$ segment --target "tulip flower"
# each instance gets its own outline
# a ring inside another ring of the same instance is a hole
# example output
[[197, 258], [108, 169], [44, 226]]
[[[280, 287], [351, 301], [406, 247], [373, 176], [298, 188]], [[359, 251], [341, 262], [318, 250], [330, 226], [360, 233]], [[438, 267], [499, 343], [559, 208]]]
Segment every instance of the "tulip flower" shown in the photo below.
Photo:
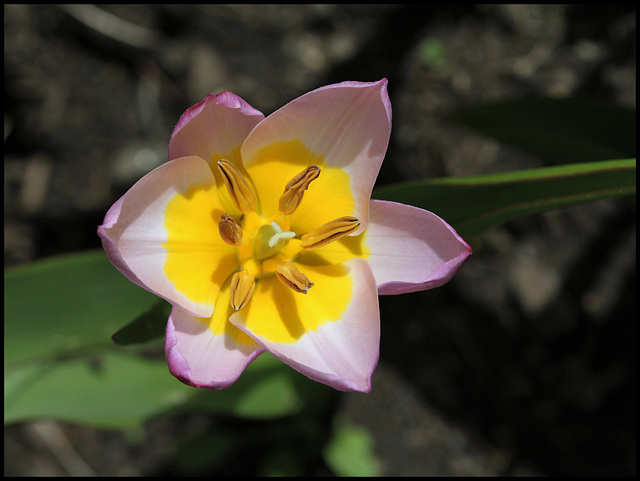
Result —
[[433, 288], [448, 282], [471, 252], [469, 247], [448, 224], [432, 213], [411, 206], [369, 199], [388, 145], [391, 127], [391, 108], [385, 79], [374, 83], [346, 82], [318, 88], [296, 99], [266, 117], [230, 91], [210, 96], [187, 110], [178, 121], [169, 143], [169, 161], [143, 177], [111, 207], [98, 231], [109, 259], [129, 280], [167, 300], [173, 306], [166, 329], [165, 348], [170, 372], [186, 384], [211, 389], [228, 388], [257, 356], [266, 351], [308, 377], [340, 390], [368, 392], [379, 355], [380, 329], [378, 294], [398, 294]]

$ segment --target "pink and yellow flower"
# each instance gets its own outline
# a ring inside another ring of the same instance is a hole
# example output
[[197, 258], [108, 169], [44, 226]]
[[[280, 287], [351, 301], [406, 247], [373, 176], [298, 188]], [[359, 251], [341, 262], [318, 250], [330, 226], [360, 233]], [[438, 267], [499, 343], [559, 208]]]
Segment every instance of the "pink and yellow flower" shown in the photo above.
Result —
[[348, 82], [322, 87], [296, 99], [267, 117], [230, 92], [213, 95], [184, 112], [174, 130], [169, 147], [169, 161], [146, 175], [111, 207], [98, 231], [110, 260], [129, 280], [167, 300], [173, 306], [166, 329], [166, 355], [171, 373], [189, 385], [217, 390], [231, 385], [251, 362], [265, 350], [308, 377], [341, 390], [369, 391], [379, 352], [380, 324], [377, 294], [398, 294], [437, 287], [449, 281], [470, 253], [470, 248], [449, 225], [432, 213], [411, 206], [369, 199], [388, 145], [391, 127], [391, 108], [385, 79], [372, 83]]

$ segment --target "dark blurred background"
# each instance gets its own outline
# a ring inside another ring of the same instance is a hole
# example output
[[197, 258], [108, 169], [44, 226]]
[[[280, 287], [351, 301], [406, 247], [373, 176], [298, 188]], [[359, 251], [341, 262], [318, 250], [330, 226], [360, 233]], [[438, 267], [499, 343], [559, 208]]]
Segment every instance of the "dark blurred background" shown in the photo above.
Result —
[[[450, 114], [463, 107], [513, 98], [539, 96], [584, 98], [636, 109], [636, 14], [634, 5], [484, 5], [480, 6], [326, 5], [100, 6], [4, 5], [4, 231], [4, 268], [58, 254], [100, 247], [96, 230], [109, 206], [141, 176], [166, 160], [168, 141], [174, 124], [185, 109], [210, 94], [229, 89], [266, 114], [310, 89], [343, 80], [373, 81], [387, 76], [394, 118], [391, 144], [378, 184], [425, 177], [466, 176], [544, 166], [546, 161], [480, 136], [450, 120]], [[636, 475], [635, 324], [635, 197], [610, 200], [520, 219], [467, 240], [475, 251], [451, 283], [433, 291], [381, 298], [382, 326], [381, 360], [370, 395], [338, 394], [334, 413], [370, 430], [384, 475]], [[55, 474], [137, 475], [180, 474], [172, 463], [172, 448], [189, 427], [216, 422], [199, 418], [151, 420], [137, 436], [45, 421], [5, 427], [5, 475]], [[250, 462], [227, 472], [252, 475]], [[327, 473], [311, 466], [305, 474]]]

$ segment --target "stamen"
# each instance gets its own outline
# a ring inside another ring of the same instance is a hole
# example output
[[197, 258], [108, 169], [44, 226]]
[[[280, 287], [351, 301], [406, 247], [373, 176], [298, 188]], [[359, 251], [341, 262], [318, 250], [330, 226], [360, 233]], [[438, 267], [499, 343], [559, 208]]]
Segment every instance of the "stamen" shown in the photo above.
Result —
[[323, 246], [353, 232], [360, 226], [360, 221], [355, 217], [349, 216], [341, 217], [329, 222], [318, 228], [314, 229], [301, 237], [301, 247], [308, 249], [315, 249]]
[[246, 306], [250, 300], [255, 286], [255, 280], [253, 275], [251, 275], [246, 269], [235, 273], [232, 277], [230, 288], [230, 304], [233, 309], [239, 310]]
[[[274, 247], [278, 243], [282, 244], [281, 240], [285, 241], [296, 236], [295, 232], [289, 231], [283, 231], [279, 225], [275, 222], [270, 222], [271, 225], [275, 231], [274, 235], [268, 240], [268, 247]], [[283, 247], [284, 245], [280, 246]]]
[[308, 278], [304, 274], [300, 272], [294, 264], [289, 262], [285, 262], [276, 266], [275, 271], [277, 277], [279, 281], [296, 292], [306, 294], [307, 292], [314, 284], [310, 282]]
[[240, 245], [242, 240], [243, 233], [242, 230], [232, 217], [223, 214], [219, 223], [219, 232], [222, 239], [225, 243], [232, 245]]
[[255, 194], [251, 186], [238, 169], [229, 161], [225, 159], [218, 160], [218, 167], [222, 175], [223, 180], [231, 198], [239, 209], [244, 212], [255, 211], [256, 199]]
[[308, 189], [310, 183], [320, 175], [320, 168], [314, 165], [310, 165], [305, 170], [301, 172], [286, 184], [284, 192], [279, 200], [279, 210], [286, 215], [288, 215], [294, 212], [301, 202], [305, 191]]

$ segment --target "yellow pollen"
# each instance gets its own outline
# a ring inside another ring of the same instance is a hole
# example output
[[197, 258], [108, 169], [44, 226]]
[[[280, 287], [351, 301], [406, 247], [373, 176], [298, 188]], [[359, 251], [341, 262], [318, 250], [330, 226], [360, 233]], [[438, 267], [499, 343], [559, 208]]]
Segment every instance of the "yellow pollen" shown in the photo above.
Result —
[[342, 237], [354, 232], [360, 226], [360, 222], [356, 217], [348, 216], [344, 216], [333, 220], [305, 234], [301, 238], [301, 246], [306, 249], [315, 249], [321, 247]]
[[306, 294], [309, 289], [314, 285], [304, 274], [300, 272], [294, 264], [290, 262], [284, 262], [284, 263], [277, 265], [275, 269], [276, 276], [281, 283], [299, 293]]
[[279, 200], [279, 210], [286, 215], [293, 213], [301, 203], [305, 192], [308, 188], [311, 182], [317, 178], [320, 174], [320, 168], [314, 165], [310, 165], [303, 171], [298, 174], [290, 181], [286, 184], [284, 192]]
[[256, 206], [256, 197], [252, 187], [237, 168], [229, 161], [225, 159], [220, 159], [217, 164], [228, 192], [231, 198], [238, 208], [243, 212], [254, 211]]
[[230, 288], [230, 304], [233, 309], [239, 310], [246, 306], [250, 300], [255, 286], [255, 278], [246, 269], [235, 273], [232, 277]]
[[221, 220], [218, 225], [219, 231], [221, 237], [224, 242], [230, 245], [240, 245], [242, 240], [243, 234], [242, 230], [232, 217], [231, 217], [224, 214], [221, 216]]

